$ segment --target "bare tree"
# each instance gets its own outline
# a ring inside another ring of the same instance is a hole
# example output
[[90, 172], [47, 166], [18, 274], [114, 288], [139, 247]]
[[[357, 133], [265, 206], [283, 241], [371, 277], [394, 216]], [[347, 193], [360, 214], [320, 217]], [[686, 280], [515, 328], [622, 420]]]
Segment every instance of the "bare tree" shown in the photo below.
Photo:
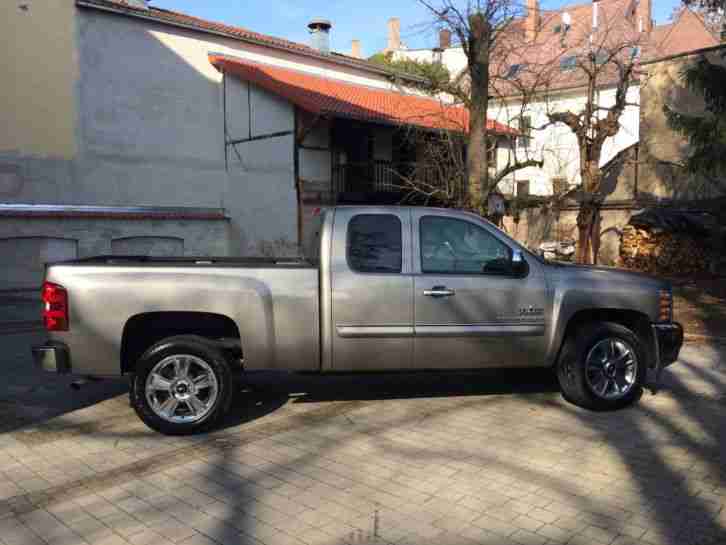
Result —
[[[499, 170], [490, 168], [493, 152], [502, 141], [502, 134], [496, 134], [488, 123], [489, 103], [494, 82], [505, 75], [511, 67], [505, 62], [515, 48], [521, 48], [527, 45], [521, 29], [514, 24], [523, 13], [521, 2], [513, 0], [418, 0], [432, 14], [434, 27], [450, 31], [456, 43], [460, 45], [467, 58], [467, 68], [433, 90], [449, 96], [468, 110], [468, 125], [466, 133], [466, 154], [461, 153], [462, 148], [454, 143], [460, 142], [459, 136], [446, 135], [443, 147], [433, 149], [430, 144], [425, 150], [432, 161], [424, 159], [423, 164], [433, 162], [434, 157], [441, 160], [441, 153], [454, 152], [443, 163], [449, 171], [445, 173], [457, 180], [465, 180], [466, 192], [466, 206], [480, 212], [484, 211], [488, 197], [500, 182], [517, 170], [532, 166], [542, 166], [542, 159], [530, 157], [522, 159], [515, 153], [507, 153], [507, 163]], [[442, 191], [434, 187], [433, 180], [425, 178], [421, 168], [421, 176], [406, 179], [411, 190], [423, 192], [430, 191], [440, 195]], [[462, 206], [460, 191], [450, 187], [443, 191]]]
[[639, 106], [628, 102], [628, 92], [640, 75], [638, 69], [642, 35], [617, 13], [609, 14], [602, 10], [597, 28], [589, 27], [584, 31], [572, 30], [573, 38], [557, 61], [564, 70], [561, 78], [552, 81], [553, 87], [564, 86], [568, 83], [580, 85], [586, 90], [581, 108], [575, 111], [558, 110], [553, 108], [547, 112], [548, 125], [564, 123], [576, 137], [580, 159], [579, 172], [581, 180], [580, 207], [577, 218], [578, 242], [576, 260], [581, 263], [592, 263], [598, 254], [600, 210], [603, 201], [602, 186], [604, 173], [600, 163], [606, 141], [617, 134], [621, 128], [620, 119], [628, 106]]

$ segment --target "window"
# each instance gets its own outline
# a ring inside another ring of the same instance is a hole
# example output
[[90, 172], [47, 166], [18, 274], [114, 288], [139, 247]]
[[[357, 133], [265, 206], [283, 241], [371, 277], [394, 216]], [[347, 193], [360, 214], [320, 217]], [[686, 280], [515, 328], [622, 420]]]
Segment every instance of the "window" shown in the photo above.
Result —
[[574, 70], [577, 66], [577, 57], [573, 56], [569, 56], [561, 59], [560, 63], [560, 67], [561, 71], [567, 71]]
[[519, 119], [519, 130], [523, 137], [529, 138], [531, 137], [532, 125], [531, 116], [521, 116]]
[[521, 148], [528, 148], [530, 143], [532, 130], [532, 122], [530, 116], [520, 116], [518, 120], [520, 136], [516, 139], [517, 145]]
[[602, 65], [607, 63], [610, 57], [610, 54], [606, 51], [601, 51], [603, 50], [596, 52], [593, 56], [593, 62], [597, 65]]
[[522, 180], [517, 182], [517, 197], [525, 197], [529, 196], [530, 192], [530, 180]]
[[487, 160], [488, 168], [492, 169], [497, 167], [497, 147], [496, 143], [487, 143]]
[[348, 227], [347, 250], [347, 256], [349, 265], [354, 271], [366, 273], [400, 273], [402, 269], [402, 228], [400, 220], [394, 215], [356, 215], [350, 222]]
[[496, 274], [504, 271], [511, 258], [511, 250], [491, 234], [481, 227], [463, 220], [432, 216], [422, 217], [420, 224], [421, 254], [421, 268], [423, 273], [454, 274]]
[[519, 64], [514, 64], [510, 66], [505, 76], [505, 79], [513, 79], [517, 77], [521, 74], [524, 69], [526, 65], [521, 63]]
[[552, 179], [553, 189], [553, 194], [558, 195], [564, 194], [568, 190], [568, 186], [566, 178], [557, 177]]

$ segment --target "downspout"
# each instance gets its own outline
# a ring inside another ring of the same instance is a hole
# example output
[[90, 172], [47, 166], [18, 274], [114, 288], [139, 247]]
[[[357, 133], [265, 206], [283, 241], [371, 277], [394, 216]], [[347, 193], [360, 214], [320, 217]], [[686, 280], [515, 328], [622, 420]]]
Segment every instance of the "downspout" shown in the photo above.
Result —
[[299, 146], [298, 113], [298, 108], [294, 107], [294, 114], [293, 150], [294, 168], [294, 173], [295, 187], [297, 199], [297, 240], [298, 252], [302, 258], [303, 256], [303, 209], [302, 186], [300, 178], [299, 157]]
[[223, 126], [224, 136], [223, 134], [224, 148], [225, 170], [228, 174], [229, 171], [228, 150], [228, 140], [227, 109], [227, 79], [226, 72], [222, 68], [222, 77], [223, 99]]

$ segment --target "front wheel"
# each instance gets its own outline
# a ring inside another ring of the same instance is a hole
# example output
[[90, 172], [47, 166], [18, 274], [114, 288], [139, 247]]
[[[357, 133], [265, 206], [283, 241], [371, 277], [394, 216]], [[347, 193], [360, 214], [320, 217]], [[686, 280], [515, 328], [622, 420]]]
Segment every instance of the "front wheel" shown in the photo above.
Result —
[[139, 360], [131, 385], [130, 398], [137, 415], [152, 429], [168, 435], [187, 435], [207, 430], [222, 418], [229, 408], [232, 396], [232, 379], [229, 366], [222, 352], [206, 339], [192, 336], [179, 336], [165, 339], [151, 347]]
[[614, 410], [631, 404], [641, 396], [646, 372], [646, 351], [642, 342], [635, 333], [626, 327], [613, 322], [599, 322], [585, 327], [575, 332], [565, 341], [557, 368], [557, 375], [564, 397], [575, 404], [593, 410]]

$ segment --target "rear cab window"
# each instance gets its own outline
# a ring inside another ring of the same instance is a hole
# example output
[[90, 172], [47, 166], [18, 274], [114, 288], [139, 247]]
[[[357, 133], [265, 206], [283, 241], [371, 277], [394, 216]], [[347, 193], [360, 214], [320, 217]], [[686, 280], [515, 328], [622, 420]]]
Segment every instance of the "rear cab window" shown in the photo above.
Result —
[[382, 273], [397, 274], [401, 273], [403, 257], [402, 246], [402, 225], [400, 220], [397, 216], [388, 214], [361, 214], [353, 217], [348, 224], [346, 251], [348, 264], [352, 271], [363, 273]]

